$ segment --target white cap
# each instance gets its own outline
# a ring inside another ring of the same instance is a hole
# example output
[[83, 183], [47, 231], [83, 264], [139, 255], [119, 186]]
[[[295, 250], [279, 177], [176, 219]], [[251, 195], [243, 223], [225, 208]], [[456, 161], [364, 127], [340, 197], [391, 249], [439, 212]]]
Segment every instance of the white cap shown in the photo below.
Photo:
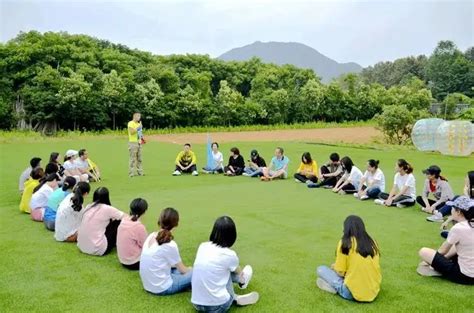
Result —
[[66, 157], [71, 157], [77, 155], [78, 155], [78, 151], [74, 150], [71, 150], [71, 149], [66, 152]]

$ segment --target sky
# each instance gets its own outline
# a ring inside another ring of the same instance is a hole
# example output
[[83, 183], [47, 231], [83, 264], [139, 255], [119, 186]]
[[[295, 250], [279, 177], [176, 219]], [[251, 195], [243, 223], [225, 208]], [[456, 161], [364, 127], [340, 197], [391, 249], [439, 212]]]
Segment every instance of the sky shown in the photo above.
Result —
[[463, 51], [474, 44], [474, 0], [431, 1], [384, 0], [360, 1], [336, 0], [330, 1], [290, 0], [211, 0], [207, 1], [177, 0], [134, 1], [74, 0], [65, 1], [53, 0], [0, 0], [0, 41], [5, 42], [13, 38], [21, 31], [37, 30], [41, 32], [52, 31], [66, 31], [74, 34], [81, 33], [157, 54], [180, 54], [189, 53], [208, 54], [212, 57], [216, 57], [231, 49], [260, 41], [300, 42], [314, 48], [325, 55], [339, 62], [356, 62], [364, 66], [411, 55], [430, 54], [440, 40], [452, 40]]

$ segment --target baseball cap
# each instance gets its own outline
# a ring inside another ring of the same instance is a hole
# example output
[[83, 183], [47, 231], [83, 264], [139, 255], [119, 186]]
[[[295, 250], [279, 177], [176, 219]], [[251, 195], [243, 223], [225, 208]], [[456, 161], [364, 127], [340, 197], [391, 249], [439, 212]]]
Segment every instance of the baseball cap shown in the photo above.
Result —
[[252, 157], [256, 157], [258, 155], [258, 151], [254, 149], [252, 150], [251, 151], [251, 155]]
[[67, 150], [66, 155], [66, 157], [70, 157], [74, 156], [78, 154], [78, 151], [70, 149], [71, 150]]
[[467, 211], [472, 207], [474, 207], [474, 200], [466, 196], [459, 196], [459, 197], [454, 200], [455, 201], [450, 201], [446, 202], [447, 205], [452, 206], [458, 209], [462, 210]]
[[428, 168], [422, 171], [423, 174], [438, 175], [441, 173], [441, 169], [437, 166], [435, 165], [433, 165]]

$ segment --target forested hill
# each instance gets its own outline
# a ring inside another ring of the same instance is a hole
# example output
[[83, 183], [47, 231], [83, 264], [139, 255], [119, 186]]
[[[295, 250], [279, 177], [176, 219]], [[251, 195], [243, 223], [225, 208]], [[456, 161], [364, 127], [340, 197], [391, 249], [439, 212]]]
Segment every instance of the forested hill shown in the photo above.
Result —
[[321, 77], [323, 82], [330, 82], [333, 78], [337, 78], [341, 75], [351, 73], [358, 73], [363, 69], [360, 65], [354, 62], [346, 63], [339, 63], [322, 54], [316, 50], [304, 44], [292, 42], [262, 42], [258, 41], [249, 45], [233, 49], [219, 56], [220, 59], [228, 61], [244, 61], [256, 57], [260, 58], [263, 62], [274, 63], [279, 65], [290, 64], [302, 68], [312, 69]]
[[159, 56], [88, 36], [49, 32], [44, 34], [34, 31], [19, 35], [6, 43], [0, 43], [0, 128], [32, 128], [38, 130], [124, 128], [134, 111], [140, 111], [143, 115], [145, 127], [225, 126], [230, 125], [291, 123], [317, 121], [344, 121], [372, 119], [384, 106], [404, 105], [411, 110], [425, 110], [433, 100], [431, 93], [424, 81], [414, 77], [404, 80], [399, 84], [389, 87], [364, 81], [358, 75], [348, 74], [328, 84], [322, 84], [314, 70], [298, 68], [292, 65], [265, 64], [257, 58], [239, 62], [214, 59], [206, 55], [181, 55]]

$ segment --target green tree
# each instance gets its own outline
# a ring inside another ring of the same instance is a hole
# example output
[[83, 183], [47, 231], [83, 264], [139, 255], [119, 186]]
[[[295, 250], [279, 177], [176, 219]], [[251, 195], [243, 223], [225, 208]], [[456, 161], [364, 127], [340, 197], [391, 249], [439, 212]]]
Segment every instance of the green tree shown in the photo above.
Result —
[[415, 121], [415, 118], [412, 112], [404, 105], [392, 105], [384, 107], [382, 114], [376, 116], [375, 120], [376, 120], [378, 127], [382, 132], [386, 138], [387, 142], [400, 145], [410, 143], [411, 141], [411, 131]]
[[150, 123], [150, 128], [152, 128], [158, 123], [158, 120], [164, 118], [167, 113], [163, 104], [164, 94], [161, 90], [160, 86], [152, 77], [147, 83], [141, 84], [136, 85], [135, 91], [137, 99], [139, 99], [139, 102], [143, 104], [145, 111], [146, 119], [149, 119]]
[[438, 44], [433, 53], [429, 59], [426, 70], [426, 75], [430, 85], [433, 95], [436, 99], [441, 100], [449, 93], [459, 92], [469, 96], [473, 96], [472, 86], [474, 86], [474, 62], [466, 58], [466, 57], [456, 46], [452, 41], [441, 41]]
[[106, 104], [112, 115], [112, 121], [113, 129], [116, 129], [116, 115], [120, 113], [124, 109], [124, 105], [122, 97], [125, 95], [126, 89], [122, 80], [118, 75], [116, 71], [112, 70], [109, 74], [104, 74], [102, 78], [103, 84], [102, 95]]
[[62, 105], [61, 110], [64, 113], [70, 113], [69, 116], [74, 118], [73, 129], [76, 130], [78, 126], [77, 123], [77, 118], [79, 117], [82, 119], [87, 118], [87, 110], [84, 110], [87, 106], [86, 102], [91, 91], [91, 84], [85, 81], [83, 75], [71, 72], [69, 77], [64, 77], [62, 78], [57, 96], [59, 104]]

